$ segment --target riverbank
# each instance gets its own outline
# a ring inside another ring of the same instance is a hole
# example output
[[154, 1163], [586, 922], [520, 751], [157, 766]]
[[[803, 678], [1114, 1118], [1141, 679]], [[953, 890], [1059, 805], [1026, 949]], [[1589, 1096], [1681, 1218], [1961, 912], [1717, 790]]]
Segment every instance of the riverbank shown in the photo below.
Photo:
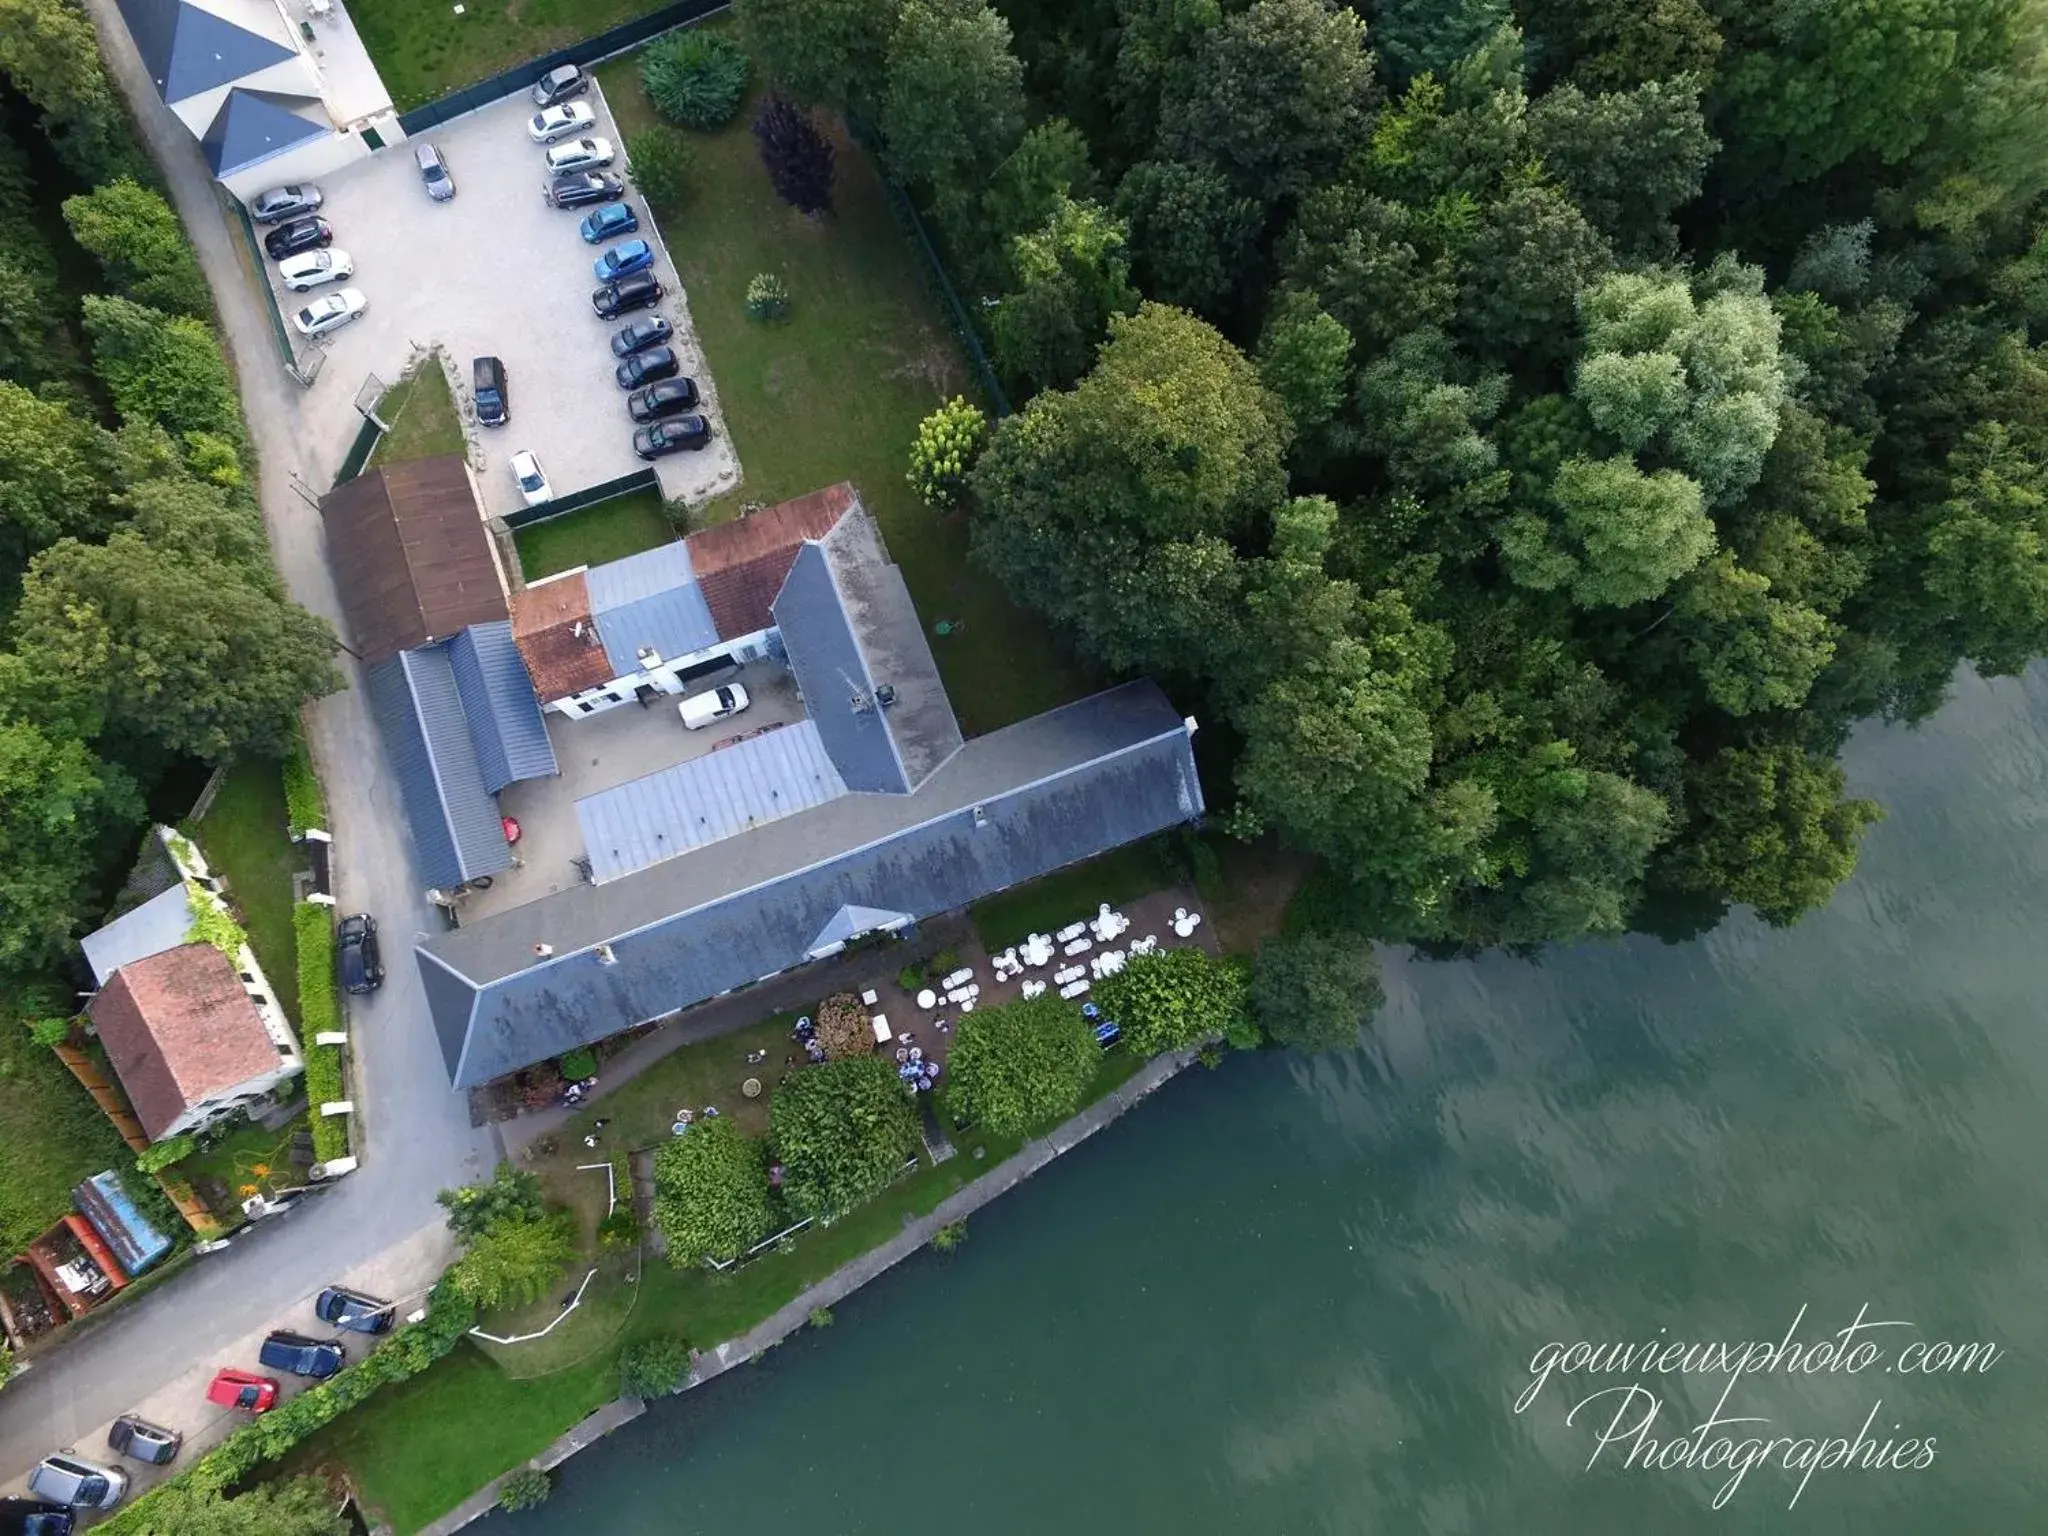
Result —
[[[1019, 1151], [903, 1227], [897, 1235], [848, 1262], [795, 1297], [760, 1324], [698, 1355], [681, 1393], [755, 1360], [808, 1324], [817, 1309], [831, 1307], [927, 1245], [942, 1228], [965, 1219], [1116, 1120], [1194, 1062], [1198, 1053], [1188, 1048], [1150, 1059], [1129, 1079], [1043, 1137], [1027, 1142]], [[601, 1406], [527, 1464], [549, 1470], [645, 1411], [637, 1399], [623, 1398]], [[421, 1528], [418, 1536], [444, 1536], [464, 1528], [495, 1508], [502, 1476], [471, 1495], [449, 1513]]]

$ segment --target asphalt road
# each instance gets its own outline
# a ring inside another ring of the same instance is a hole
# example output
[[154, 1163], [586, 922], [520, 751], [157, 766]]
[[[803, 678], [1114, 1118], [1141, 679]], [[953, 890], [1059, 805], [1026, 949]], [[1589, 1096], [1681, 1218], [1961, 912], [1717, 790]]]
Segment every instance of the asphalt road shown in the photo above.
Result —
[[[219, 1364], [254, 1365], [254, 1342], [268, 1328], [312, 1321], [305, 1302], [324, 1284], [347, 1279], [390, 1297], [428, 1286], [450, 1255], [434, 1193], [488, 1174], [501, 1145], [494, 1131], [471, 1128], [465, 1099], [451, 1090], [409, 953], [415, 935], [439, 925], [412, 870], [397, 790], [369, 716], [359, 667], [342, 656], [348, 687], [309, 710], [308, 735], [330, 805], [338, 898], [344, 910], [372, 911], [383, 929], [388, 979], [380, 994], [350, 1006], [362, 1163], [359, 1170], [295, 1211], [267, 1222], [47, 1355], [0, 1393], [0, 1481], [16, 1480], [47, 1452], [69, 1444], [91, 1453], [114, 1415], [136, 1409], [186, 1430], [201, 1443], [231, 1428], [203, 1400], [203, 1382]], [[299, 602], [341, 624], [318, 513], [306, 495], [329, 484], [359, 424], [350, 403], [358, 383], [327, 370], [308, 391], [284, 374], [263, 296], [197, 145], [153, 91], [110, 0], [88, 0], [112, 76], [129, 99], [212, 283], [259, 462], [261, 502], [278, 568]]]

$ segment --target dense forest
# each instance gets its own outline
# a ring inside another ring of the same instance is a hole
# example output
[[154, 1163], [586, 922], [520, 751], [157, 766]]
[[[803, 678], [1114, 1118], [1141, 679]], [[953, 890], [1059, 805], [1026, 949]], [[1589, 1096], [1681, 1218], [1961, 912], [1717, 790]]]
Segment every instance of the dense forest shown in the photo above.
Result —
[[[233, 378], [213, 326], [211, 292], [102, 69], [90, 20], [65, 0], [0, 0], [0, 636], [0, 997], [20, 1016], [69, 1012], [75, 935], [99, 917], [135, 852], [147, 812], [182, 816], [206, 764], [288, 746], [303, 699], [337, 686], [330, 627], [288, 600], [273, 567], [250, 481], [249, 451]], [[151, 805], [181, 786], [184, 802]]]
[[2001, 675], [2048, 649], [2048, 364], [2032, 329], [2048, 326], [2048, 109], [2041, 0], [1387, 0], [1351, 7], [1305, 0], [737, 0], [742, 32], [782, 94], [869, 126], [941, 236], [1018, 411], [994, 426], [968, 481], [976, 554], [1102, 670], [1155, 673], [1227, 730], [1232, 782], [1208, 786], [1237, 833], [1271, 832], [1322, 860], [1321, 910], [1344, 928], [1453, 948], [1623, 931], [1696, 932], [1738, 902], [1783, 925], [1828, 899], [1879, 808], [1847, 796], [1834, 753], [1859, 717], [1922, 718], [1939, 704], [1958, 661]]

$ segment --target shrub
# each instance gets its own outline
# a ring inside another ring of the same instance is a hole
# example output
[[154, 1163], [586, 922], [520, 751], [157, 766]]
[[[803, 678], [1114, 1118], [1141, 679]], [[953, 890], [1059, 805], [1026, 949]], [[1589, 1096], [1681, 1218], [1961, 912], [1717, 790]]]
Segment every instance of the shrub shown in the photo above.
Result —
[[645, 1398], [672, 1393], [688, 1379], [691, 1367], [690, 1350], [685, 1340], [673, 1335], [635, 1341], [623, 1350], [620, 1359], [620, 1387], [623, 1395]]
[[334, 955], [334, 932], [331, 910], [322, 904], [300, 901], [293, 909], [300, 1005], [300, 1024], [305, 1064], [305, 1080], [315, 1158], [324, 1164], [350, 1155], [346, 1118], [320, 1115], [320, 1104], [348, 1099], [340, 1049], [313, 1043], [318, 1034], [340, 1032], [342, 1025]]
[[831, 1059], [836, 1060], [872, 1054], [875, 1044], [867, 1010], [858, 997], [850, 992], [828, 996], [819, 1005], [814, 1018], [817, 1039]]
[[821, 1329], [830, 1327], [834, 1321], [834, 1315], [829, 1307], [821, 1306], [813, 1306], [808, 1315], [808, 1322], [811, 1327]]
[[51, 1016], [28, 1019], [27, 1026], [35, 1044], [52, 1048], [65, 1042], [70, 1036], [73, 1027], [71, 1019]]
[[967, 477], [986, 438], [987, 424], [985, 413], [962, 397], [954, 397], [923, 420], [911, 448], [907, 481], [928, 507], [939, 510], [955, 507], [966, 487]]
[[153, 1144], [136, 1157], [136, 1167], [140, 1172], [152, 1174], [177, 1163], [192, 1155], [197, 1149], [197, 1141], [192, 1134], [181, 1134]]
[[960, 1220], [943, 1225], [933, 1235], [930, 1245], [933, 1250], [942, 1254], [950, 1254], [964, 1244], [968, 1235], [966, 1221]]
[[570, 1082], [580, 1081], [596, 1074], [598, 1063], [594, 1052], [586, 1048], [572, 1051], [559, 1058], [557, 1066], [562, 1078]]
[[747, 311], [752, 318], [765, 322], [775, 322], [786, 318], [789, 306], [788, 292], [781, 278], [774, 273], [760, 273], [750, 279], [746, 292], [745, 300]]
[[1130, 958], [1123, 969], [1095, 984], [1094, 997], [1105, 1015], [1117, 1020], [1131, 1049], [1147, 1056], [1241, 1032], [1247, 1021], [1247, 979], [1243, 966], [1236, 961], [1219, 961], [1196, 948], [1174, 948]]
[[303, 735], [296, 738], [283, 764], [283, 781], [287, 806], [289, 830], [294, 839], [302, 838], [307, 831], [325, 828], [326, 815], [322, 793]]
[[914, 992], [925, 985], [928, 978], [925, 966], [921, 963], [913, 963], [900, 970], [897, 976], [898, 987], [907, 992]]
[[239, 443], [243, 437], [239, 400], [218, 338], [206, 324], [189, 316], [172, 316], [122, 298], [88, 295], [80, 302], [84, 327], [92, 342], [94, 367], [125, 421], [155, 421], [173, 433], [204, 430]]
[[515, 1167], [508, 1161], [500, 1160], [489, 1181], [439, 1191], [436, 1200], [447, 1213], [448, 1230], [461, 1242], [470, 1242], [499, 1227], [540, 1221], [547, 1211], [538, 1175]]
[[228, 910], [214, 899], [213, 895], [192, 879], [185, 882], [190, 912], [190, 921], [184, 942], [209, 944], [234, 961], [247, 943], [247, 935]]
[[667, 1239], [669, 1259], [677, 1265], [697, 1264], [706, 1259], [732, 1260], [773, 1227], [775, 1217], [763, 1143], [744, 1134], [725, 1117], [697, 1121], [686, 1135], [664, 1141], [655, 1155], [653, 1218]]
[[676, 129], [657, 125], [628, 135], [625, 140], [628, 175], [652, 204], [665, 214], [680, 210], [688, 201], [691, 193], [690, 174], [694, 164], [694, 150], [686, 138]]
[[546, 1502], [552, 1491], [551, 1476], [546, 1472], [536, 1467], [522, 1467], [504, 1476], [499, 1485], [498, 1506], [505, 1510], [514, 1512], [536, 1507]]
[[737, 114], [745, 94], [749, 67], [746, 53], [727, 35], [693, 28], [674, 32], [650, 45], [643, 54], [640, 71], [643, 88], [656, 111], [668, 121], [701, 130], [720, 128]]
[[1014, 1136], [1049, 1124], [1073, 1114], [1100, 1066], [1100, 1053], [1091, 1028], [1074, 1004], [1051, 995], [980, 1010], [959, 1020], [948, 1062], [950, 1103], [967, 1111], [998, 1136]]
[[920, 1141], [916, 1112], [891, 1063], [872, 1057], [839, 1061], [800, 1071], [778, 1089], [770, 1104], [771, 1143], [784, 1168], [784, 1193], [792, 1205], [805, 1214], [843, 1211], [891, 1182]]
[[758, 149], [776, 195], [809, 217], [831, 212], [834, 163], [834, 147], [817, 129], [808, 110], [794, 105], [773, 93], [762, 98], [752, 125]]
[[530, 1221], [501, 1221], [470, 1242], [466, 1253], [448, 1272], [448, 1280], [462, 1297], [485, 1309], [524, 1305], [537, 1299], [562, 1277], [576, 1254], [575, 1217], [565, 1210]]
[[176, 214], [160, 194], [124, 177], [63, 201], [61, 213], [78, 243], [97, 258], [111, 286], [125, 297], [162, 310], [203, 317], [211, 315], [213, 298]]

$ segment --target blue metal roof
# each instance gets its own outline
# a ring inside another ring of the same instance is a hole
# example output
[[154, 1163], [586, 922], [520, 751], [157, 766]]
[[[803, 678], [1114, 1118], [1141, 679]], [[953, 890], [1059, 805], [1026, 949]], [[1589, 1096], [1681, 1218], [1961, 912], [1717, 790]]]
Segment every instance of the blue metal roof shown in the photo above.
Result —
[[575, 808], [596, 883], [611, 880], [722, 838], [741, 833], [824, 803], [849, 792], [809, 720], [788, 725], [579, 800]]
[[294, 55], [289, 46], [249, 30], [202, 7], [179, 0], [118, 0], [118, 7], [155, 86], [166, 103], [175, 103], [246, 77]]
[[446, 645], [434, 645], [398, 653], [368, 670], [372, 708], [396, 773], [416, 851], [420, 878], [429, 886], [444, 888], [510, 867], [511, 857], [494, 794], [487, 788]]
[[450, 640], [449, 653], [457, 689], [471, 728], [485, 787], [494, 793], [512, 782], [557, 774], [559, 770], [541, 709], [524, 662], [514, 642], [509, 620], [473, 624]]
[[[572, 887], [417, 946], [430, 1011], [456, 1087], [472, 1086], [804, 962], [849, 906], [928, 918], [1202, 815], [1203, 800], [1186, 727], [1155, 684], [1137, 681], [970, 741], [914, 795], [849, 794], [737, 837], [725, 838], [608, 883]], [[535, 962], [535, 943], [553, 945], [554, 957]]]
[[593, 615], [652, 596], [696, 583], [686, 543], [677, 541], [587, 569], [585, 578]]
[[263, 161], [309, 139], [322, 137], [333, 131], [315, 98], [239, 88], [229, 91], [201, 139], [202, 150], [216, 176], [223, 176]]
[[172, 1244], [135, 1205], [114, 1170], [106, 1170], [77, 1185], [73, 1193], [78, 1210], [110, 1248], [129, 1277], [138, 1276], [171, 1250]]
[[850, 789], [866, 792], [904, 794], [912, 787], [874, 695], [875, 684], [840, 600], [822, 544], [808, 543], [799, 552], [772, 610], [807, 712]]
[[81, 944], [98, 983], [105, 985], [119, 967], [185, 944], [192, 925], [190, 900], [182, 881], [85, 937]]
[[642, 648], [650, 648], [665, 660], [688, 655], [716, 646], [720, 638], [705, 598], [694, 577], [687, 546], [680, 541], [589, 569], [585, 576], [592, 614], [615, 676], [628, 676], [643, 669], [637, 656]]

